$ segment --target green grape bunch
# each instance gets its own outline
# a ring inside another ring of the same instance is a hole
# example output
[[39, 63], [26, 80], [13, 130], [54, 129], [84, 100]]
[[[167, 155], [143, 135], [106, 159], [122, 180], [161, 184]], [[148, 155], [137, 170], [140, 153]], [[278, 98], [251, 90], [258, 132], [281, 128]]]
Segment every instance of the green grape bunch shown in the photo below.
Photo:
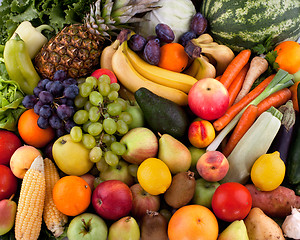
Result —
[[120, 85], [117, 83], [111, 83], [109, 75], [101, 75], [98, 79], [92, 76], [78, 80], [79, 93], [74, 100], [76, 111], [73, 116], [73, 120], [76, 125], [71, 129], [70, 133], [71, 139], [75, 142], [82, 142], [85, 147], [90, 150], [89, 157], [91, 161], [97, 163], [104, 160], [109, 166], [116, 166], [119, 162], [120, 157], [126, 152], [126, 148], [124, 144], [120, 143], [119, 139], [128, 132], [129, 128], [128, 126], [132, 121], [132, 115], [127, 111], [128, 102], [119, 96]]

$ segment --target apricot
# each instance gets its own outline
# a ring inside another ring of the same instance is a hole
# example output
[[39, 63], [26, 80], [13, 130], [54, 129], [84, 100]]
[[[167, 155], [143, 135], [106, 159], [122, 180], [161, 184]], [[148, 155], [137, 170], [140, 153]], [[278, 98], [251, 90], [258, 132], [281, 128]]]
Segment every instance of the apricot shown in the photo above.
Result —
[[32, 163], [37, 156], [41, 155], [40, 151], [36, 148], [32, 146], [28, 145], [24, 145], [24, 146], [19, 147], [13, 154], [10, 160], [10, 167], [12, 171], [15, 176], [21, 179], [23, 179], [26, 172], [30, 167]]

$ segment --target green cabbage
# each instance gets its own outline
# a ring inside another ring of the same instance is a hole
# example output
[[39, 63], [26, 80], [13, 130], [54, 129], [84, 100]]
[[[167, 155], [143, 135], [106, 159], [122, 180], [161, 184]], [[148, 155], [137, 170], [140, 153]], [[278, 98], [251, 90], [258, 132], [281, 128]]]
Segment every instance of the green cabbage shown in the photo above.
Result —
[[145, 15], [146, 21], [141, 22], [137, 27], [137, 32], [143, 36], [146, 37], [153, 35], [155, 35], [155, 26], [159, 23], [163, 23], [169, 25], [173, 31], [175, 35], [175, 42], [177, 42], [182, 34], [189, 31], [189, 27], [192, 17], [196, 14], [196, 10], [194, 5], [191, 0], [160, 0], [158, 4], [161, 7], [151, 11]]

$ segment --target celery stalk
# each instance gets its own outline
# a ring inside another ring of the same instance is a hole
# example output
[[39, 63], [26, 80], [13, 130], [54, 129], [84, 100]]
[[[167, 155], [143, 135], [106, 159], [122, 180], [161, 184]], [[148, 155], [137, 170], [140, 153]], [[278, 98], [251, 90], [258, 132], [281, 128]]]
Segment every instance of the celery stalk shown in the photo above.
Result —
[[294, 83], [293, 79], [293, 75], [292, 75], [285, 71], [281, 69], [278, 70], [280, 71], [278, 71], [273, 79], [263, 92], [252, 101], [237, 114], [225, 128], [221, 131], [207, 148], [206, 150], [209, 151], [213, 151], [217, 150], [217, 149], [223, 140], [227, 135], [235, 126], [238, 122], [246, 108], [251, 104], [256, 105], [258, 104], [267, 97], [272, 94], [284, 88], [291, 87]]

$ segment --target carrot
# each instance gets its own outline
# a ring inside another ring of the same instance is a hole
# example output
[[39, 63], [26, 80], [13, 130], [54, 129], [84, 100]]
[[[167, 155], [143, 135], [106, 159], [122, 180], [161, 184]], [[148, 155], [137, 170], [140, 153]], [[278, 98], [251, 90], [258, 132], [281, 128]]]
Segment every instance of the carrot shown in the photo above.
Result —
[[227, 67], [222, 76], [220, 80], [221, 83], [228, 89], [233, 80], [234, 80], [243, 67], [244, 67], [249, 60], [251, 55], [251, 50], [249, 49], [245, 49], [247, 50], [242, 50], [230, 63]]
[[243, 84], [241, 89], [234, 102], [234, 104], [241, 100], [250, 90], [253, 84], [258, 77], [268, 69], [268, 62], [265, 58], [257, 56], [251, 60], [249, 69], [246, 76]]
[[223, 116], [213, 122], [213, 125], [216, 131], [219, 131], [225, 127], [237, 114], [253, 100], [262, 93], [275, 76], [275, 74], [272, 74], [263, 81], [256, 87], [251, 91], [236, 104], [232, 105], [226, 112]]
[[290, 99], [291, 99], [291, 94], [292, 96], [290, 89], [286, 88], [283, 89], [272, 94], [263, 100], [257, 105], [258, 109], [258, 116], [262, 113], [268, 109], [272, 106], [277, 108], [278, 107], [285, 103]]
[[229, 97], [229, 106], [233, 105], [235, 99], [239, 92], [242, 87], [243, 83], [245, 79], [245, 77], [249, 68], [249, 63], [247, 63], [242, 69], [237, 76], [233, 81], [229, 87], [228, 89]]
[[236, 126], [231, 135], [222, 152], [224, 156], [228, 157], [241, 138], [242, 138], [247, 131], [252, 125], [256, 119], [257, 118], [258, 108], [257, 106], [250, 104], [246, 109], [239, 120], [239, 121]]
[[216, 77], [214, 78], [219, 81], [221, 79], [222, 75], [220, 75]]

